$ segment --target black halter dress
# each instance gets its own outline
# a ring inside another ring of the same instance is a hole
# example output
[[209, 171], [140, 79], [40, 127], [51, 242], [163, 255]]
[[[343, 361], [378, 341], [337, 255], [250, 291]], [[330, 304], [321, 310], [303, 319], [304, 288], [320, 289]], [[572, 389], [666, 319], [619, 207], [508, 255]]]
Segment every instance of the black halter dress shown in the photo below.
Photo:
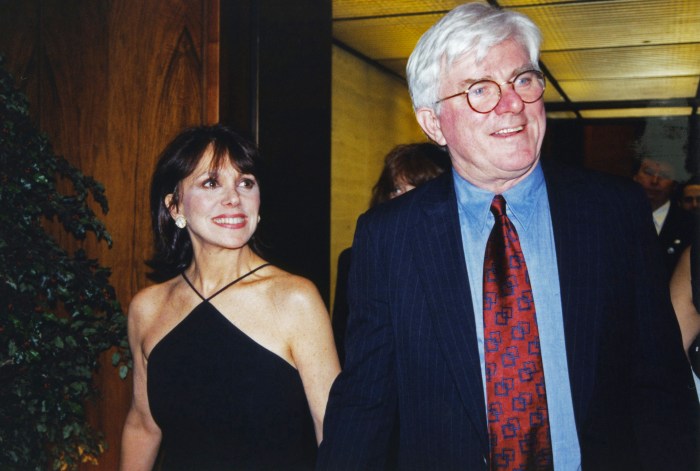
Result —
[[316, 446], [313, 424], [299, 373], [285, 360], [255, 342], [221, 314], [209, 301], [224, 290], [263, 267], [263, 265], [234, 281], [207, 299], [200, 295], [183, 274], [184, 278], [203, 301], [153, 348], [148, 361], [148, 398], [152, 415], [163, 432], [159, 461], [161, 470], [291, 470], [314, 469]]

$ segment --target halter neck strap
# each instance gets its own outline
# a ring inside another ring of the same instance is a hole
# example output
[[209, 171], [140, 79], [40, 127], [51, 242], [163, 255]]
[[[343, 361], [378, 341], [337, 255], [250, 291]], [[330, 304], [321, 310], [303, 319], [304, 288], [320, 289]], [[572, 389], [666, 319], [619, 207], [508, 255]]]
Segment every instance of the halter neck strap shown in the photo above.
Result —
[[187, 277], [183, 271], [181, 275], [183, 278], [196, 294], [205, 302], [207, 302], [222, 292], [240, 281], [256, 272], [261, 269], [271, 264], [269, 263], [264, 263], [241, 276], [226, 285], [207, 298], [206, 298], [194, 287], [192, 283]]

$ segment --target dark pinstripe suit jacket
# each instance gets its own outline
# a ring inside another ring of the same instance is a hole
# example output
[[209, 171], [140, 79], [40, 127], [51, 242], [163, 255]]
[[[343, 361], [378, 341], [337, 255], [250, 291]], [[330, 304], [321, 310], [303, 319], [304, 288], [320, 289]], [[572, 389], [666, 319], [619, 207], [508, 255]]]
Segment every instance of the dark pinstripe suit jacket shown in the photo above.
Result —
[[[472, 304], [461, 241], [456, 199], [450, 172], [404, 196], [375, 208], [359, 218], [354, 242], [349, 294], [351, 309], [347, 335], [345, 368], [332, 387], [324, 427], [324, 439], [319, 453], [318, 470], [379, 469], [385, 467], [390, 432], [398, 422], [399, 432], [398, 466], [402, 470], [486, 470], [488, 453], [487, 426]], [[560, 278], [567, 351], [575, 417], [584, 469], [623, 469], [683, 470], [697, 469], [699, 428], [698, 404], [663, 275], [648, 203], [637, 185], [625, 180], [566, 168], [543, 166], [549, 196]]]

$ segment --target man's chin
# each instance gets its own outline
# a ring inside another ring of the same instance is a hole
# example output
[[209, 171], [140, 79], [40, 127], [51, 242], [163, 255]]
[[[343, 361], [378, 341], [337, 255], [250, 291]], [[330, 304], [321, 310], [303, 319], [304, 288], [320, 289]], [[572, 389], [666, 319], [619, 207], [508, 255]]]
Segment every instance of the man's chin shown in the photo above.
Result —
[[658, 207], [664, 204], [665, 202], [659, 193], [655, 191], [646, 191], [646, 195], [647, 197], [654, 207]]

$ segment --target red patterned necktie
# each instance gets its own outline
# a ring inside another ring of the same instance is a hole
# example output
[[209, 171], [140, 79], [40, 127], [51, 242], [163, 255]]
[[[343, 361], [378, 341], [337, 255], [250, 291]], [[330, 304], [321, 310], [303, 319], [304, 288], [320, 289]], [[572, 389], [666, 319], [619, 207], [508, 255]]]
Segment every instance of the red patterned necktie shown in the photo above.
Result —
[[516, 230], [506, 214], [505, 201], [501, 195], [495, 195], [490, 208], [496, 220], [487, 243], [484, 264], [484, 310], [484, 338], [487, 404], [491, 462], [491, 470], [553, 470], [551, 444], [545, 385], [534, 302], [527, 269]]

